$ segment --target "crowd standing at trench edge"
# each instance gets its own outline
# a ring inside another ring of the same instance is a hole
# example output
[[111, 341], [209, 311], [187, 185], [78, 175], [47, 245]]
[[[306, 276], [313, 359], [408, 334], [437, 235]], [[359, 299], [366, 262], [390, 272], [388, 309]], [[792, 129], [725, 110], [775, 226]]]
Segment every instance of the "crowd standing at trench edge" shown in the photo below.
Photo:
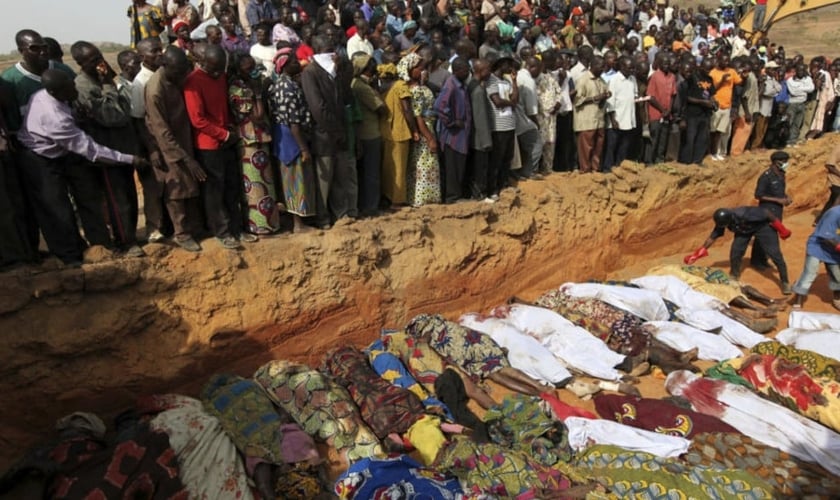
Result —
[[[87, 245], [104, 245], [132, 258], [145, 255], [141, 244], [171, 241], [187, 251], [198, 252], [208, 235], [230, 250], [288, 228], [295, 232], [328, 228], [395, 209], [471, 199], [493, 203], [510, 184], [562, 172], [607, 172], [627, 159], [650, 165], [666, 161], [702, 165], [751, 150], [782, 149], [839, 129], [840, 60], [790, 54], [764, 36], [754, 44], [737, 25], [737, 9], [680, 8], [667, 3], [627, 0], [562, 1], [444, 0], [437, 1], [313, 0], [164, 1], [161, 5], [135, 0], [127, 8], [127, 29], [132, 49], [118, 54], [118, 68], [111, 67], [97, 47], [83, 40], [71, 44], [69, 54], [79, 67], [78, 75], [62, 61], [65, 55], [57, 41], [25, 28], [14, 37], [22, 59], [0, 76], [0, 113], [3, 219], [0, 258], [4, 266], [38, 261], [41, 234], [50, 252], [68, 265], [79, 265]], [[142, 186], [145, 238], [137, 239], [139, 205], [134, 175]]]
[[[840, 66], [819, 55], [806, 62], [765, 39], [752, 46], [729, 8], [713, 12], [631, 0], [556, 1], [441, 1], [313, 0], [164, 1], [161, 6], [135, 0], [126, 9], [132, 49], [120, 53], [114, 69], [92, 43], [77, 40], [68, 49], [79, 73], [63, 63], [62, 44], [27, 28], [15, 34], [22, 60], [0, 76], [0, 266], [38, 261], [42, 236], [50, 252], [68, 265], [80, 265], [85, 247], [98, 244], [139, 259], [150, 245], [168, 242], [197, 253], [208, 235], [228, 250], [289, 228], [298, 234], [405, 207], [473, 200], [492, 204], [515, 183], [570, 171], [608, 172], [622, 162], [708, 164], [747, 150], [767, 150], [768, 168], [756, 181], [756, 205], [716, 209], [712, 234], [680, 265], [663, 265], [627, 282], [566, 283], [528, 304], [519, 299], [453, 320], [421, 313], [394, 330], [383, 330], [364, 348], [347, 345], [330, 348], [315, 366], [282, 359], [267, 361], [248, 378], [215, 373], [194, 397], [172, 394], [143, 395], [115, 419], [111, 432], [97, 415], [78, 411], [58, 420], [53, 433], [34, 430], [42, 439], [0, 476], [0, 495], [46, 498], [356, 499], [633, 498], [838, 498], [840, 488], [840, 316], [800, 311], [823, 262], [834, 307], [840, 310], [840, 144], [827, 159], [831, 196], [815, 221], [802, 274], [791, 287], [779, 240], [792, 236], [781, 220], [791, 201], [784, 178], [792, 160], [786, 148], [839, 129]], [[751, 267], [776, 266], [782, 293], [792, 296], [787, 329], [768, 339], [785, 304], [740, 281], [743, 258], [752, 240]], [[727, 230], [734, 232], [729, 272], [695, 265]], [[663, 380], [668, 399], [643, 398], [636, 385], [646, 375]], [[594, 412], [559, 399], [561, 388], [583, 400], [594, 396]], [[145, 233], [138, 241], [138, 181], [142, 188]], [[327, 466], [343, 469], [335, 482], [328, 479]], [[702, 371], [694, 360], [713, 361]]]

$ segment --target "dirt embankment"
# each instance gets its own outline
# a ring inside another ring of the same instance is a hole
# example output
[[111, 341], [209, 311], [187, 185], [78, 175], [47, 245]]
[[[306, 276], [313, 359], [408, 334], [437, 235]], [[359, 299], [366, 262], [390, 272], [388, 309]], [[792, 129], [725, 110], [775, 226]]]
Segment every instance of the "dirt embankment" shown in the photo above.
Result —
[[[750, 204], [756, 179], [767, 165], [769, 153], [749, 154], [702, 168], [671, 165], [654, 168], [626, 165], [609, 175], [554, 174], [546, 180], [523, 183], [518, 192], [506, 191], [496, 205], [474, 202], [445, 206], [430, 206], [336, 227], [329, 232], [269, 237], [239, 253], [222, 250], [214, 241], [206, 241], [202, 254], [190, 254], [161, 245], [147, 245], [148, 259], [94, 262], [72, 270], [17, 271], [0, 275], [0, 385], [5, 409], [0, 417], [0, 466], [4, 466], [65, 413], [82, 409], [108, 415], [127, 407], [140, 394], [168, 391], [196, 392], [211, 373], [228, 371], [249, 375], [262, 362], [279, 356], [317, 363], [328, 348], [341, 344], [366, 345], [381, 328], [403, 325], [417, 312], [437, 312], [453, 317], [468, 310], [483, 310], [517, 294], [528, 299], [565, 281], [604, 277], [610, 272], [693, 250], [711, 230], [710, 215], [715, 207]], [[822, 165], [833, 137], [793, 149], [789, 188], [794, 198], [793, 212], [815, 207], [828, 195]], [[806, 236], [802, 230], [793, 237], [803, 244]], [[791, 264], [792, 279], [800, 268]]]

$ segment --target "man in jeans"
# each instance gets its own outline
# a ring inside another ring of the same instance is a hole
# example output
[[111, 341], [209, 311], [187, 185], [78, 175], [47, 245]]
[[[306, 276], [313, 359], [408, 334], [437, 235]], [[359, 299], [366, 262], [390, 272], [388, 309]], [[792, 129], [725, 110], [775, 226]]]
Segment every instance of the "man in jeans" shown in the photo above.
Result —
[[196, 68], [187, 78], [184, 88], [184, 97], [186, 108], [193, 130], [193, 137], [197, 159], [206, 173], [207, 179], [202, 188], [206, 221], [210, 229], [225, 249], [240, 249], [239, 240], [247, 242], [258, 241], [256, 236], [242, 231], [243, 222], [242, 209], [242, 176], [240, 172], [237, 145], [239, 138], [234, 131], [228, 106], [228, 86], [225, 74], [226, 52], [219, 46], [209, 45], [206, 50], [204, 64]]
[[798, 309], [802, 307], [812, 284], [816, 279], [820, 262], [824, 263], [828, 274], [829, 282], [829, 289], [833, 292], [832, 303], [834, 308], [840, 310], [840, 235], [840, 206], [835, 205], [826, 212], [809, 238], [806, 247], [806, 257], [802, 273], [793, 287], [794, 296], [793, 301], [793, 308]]

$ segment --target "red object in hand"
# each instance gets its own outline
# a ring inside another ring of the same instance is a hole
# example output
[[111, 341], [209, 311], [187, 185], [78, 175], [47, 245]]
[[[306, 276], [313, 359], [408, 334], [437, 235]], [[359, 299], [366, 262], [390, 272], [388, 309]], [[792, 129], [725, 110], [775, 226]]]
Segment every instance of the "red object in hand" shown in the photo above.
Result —
[[703, 257], [708, 256], [708, 250], [704, 247], [700, 247], [691, 254], [685, 257], [684, 258], [684, 263], [688, 265], [694, 264], [698, 260]]
[[838, 243], [834, 248], [836, 252], [840, 253], [840, 243]]
[[789, 229], [784, 226], [780, 220], [776, 219], [770, 223], [771, 227], [778, 232], [780, 238], [784, 240], [790, 237], [792, 233]]

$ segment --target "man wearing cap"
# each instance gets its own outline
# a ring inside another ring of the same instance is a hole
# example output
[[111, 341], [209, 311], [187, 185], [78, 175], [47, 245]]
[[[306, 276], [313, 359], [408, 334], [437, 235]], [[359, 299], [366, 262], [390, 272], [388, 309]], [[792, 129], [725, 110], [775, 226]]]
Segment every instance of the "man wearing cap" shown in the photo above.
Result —
[[[764, 208], [771, 212], [777, 219], [782, 220], [784, 207], [789, 205], [793, 202], [786, 192], [786, 183], [785, 174], [789, 164], [789, 156], [787, 152], [779, 150], [772, 153], [770, 159], [772, 164], [758, 179], [754, 195], [760, 208]], [[761, 270], [768, 268], [767, 256], [757, 240], [753, 245], [750, 261], [753, 268]]]
[[755, 120], [752, 145], [753, 150], [763, 149], [764, 145], [764, 140], [768, 124], [773, 112], [773, 107], [776, 97], [781, 91], [781, 85], [777, 77], [779, 65], [772, 60], [764, 66], [765, 73], [760, 75], [760, 68], [756, 66], [755, 70], [758, 75], [759, 89], [760, 91], [758, 113]]
[[791, 236], [791, 231], [784, 226], [781, 221], [765, 208], [752, 206], [745, 206], [730, 209], [720, 208], [715, 211], [713, 215], [715, 227], [704, 243], [691, 254], [684, 257], [684, 263], [691, 266], [699, 259], [708, 255], [708, 249], [716, 240], [724, 235], [727, 229], [734, 233], [734, 237], [730, 250], [730, 275], [736, 280], [740, 279], [742, 260], [750, 241], [754, 238], [763, 248], [779, 270], [781, 290], [786, 295], [791, 293], [788, 277], [786, 264], [782, 255], [778, 238], [786, 239]]

